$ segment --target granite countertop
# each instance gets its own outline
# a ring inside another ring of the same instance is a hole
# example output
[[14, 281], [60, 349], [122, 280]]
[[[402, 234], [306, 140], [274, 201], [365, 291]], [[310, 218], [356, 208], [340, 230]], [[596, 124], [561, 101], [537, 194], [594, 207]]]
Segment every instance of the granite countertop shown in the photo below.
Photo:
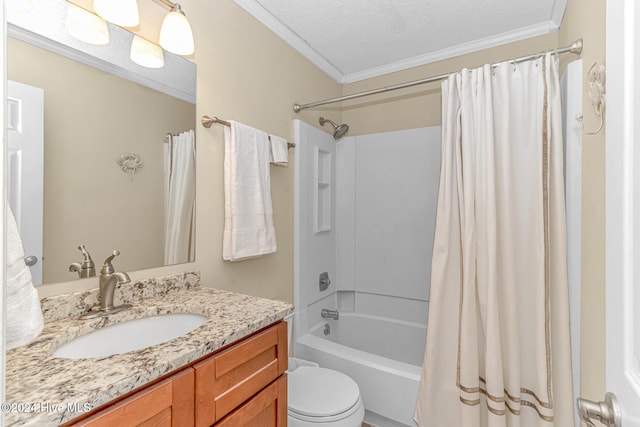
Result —
[[[159, 378], [281, 319], [292, 311], [292, 304], [199, 286], [199, 274], [195, 272], [132, 283], [126, 290], [116, 289], [116, 296], [121, 295], [116, 304], [124, 302], [134, 304], [131, 309], [106, 317], [88, 320], [78, 320], [77, 316], [87, 310], [96, 301], [96, 289], [42, 300], [45, 325], [41, 334], [30, 344], [7, 352], [6, 369], [6, 402], [2, 407], [7, 425], [35, 425], [40, 426], [59, 425]], [[136, 318], [169, 313], [192, 313], [207, 316], [209, 321], [183, 337], [137, 351], [96, 359], [71, 360], [52, 357], [54, 350], [74, 338], [101, 327]]]

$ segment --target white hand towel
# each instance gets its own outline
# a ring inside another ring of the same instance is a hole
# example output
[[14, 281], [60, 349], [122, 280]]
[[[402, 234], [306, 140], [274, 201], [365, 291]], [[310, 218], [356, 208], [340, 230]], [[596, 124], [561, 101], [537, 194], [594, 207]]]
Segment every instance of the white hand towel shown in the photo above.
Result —
[[6, 345], [7, 350], [28, 344], [42, 332], [44, 323], [38, 294], [33, 285], [30, 271], [24, 260], [24, 249], [14, 216], [10, 208], [7, 208], [7, 312]]
[[270, 162], [276, 165], [285, 166], [288, 164], [288, 141], [281, 137], [274, 135], [269, 135], [270, 145], [271, 151]]
[[223, 260], [236, 261], [275, 252], [277, 248], [274, 225], [270, 186], [270, 144], [266, 133], [231, 120], [231, 126], [225, 128], [224, 186], [225, 190], [225, 223], [223, 237]]

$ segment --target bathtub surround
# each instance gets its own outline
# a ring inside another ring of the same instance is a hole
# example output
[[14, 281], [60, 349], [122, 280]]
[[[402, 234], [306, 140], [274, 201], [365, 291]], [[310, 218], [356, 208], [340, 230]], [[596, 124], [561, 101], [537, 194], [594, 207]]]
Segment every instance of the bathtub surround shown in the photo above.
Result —
[[[295, 301], [296, 309], [293, 350], [296, 356], [345, 373], [359, 384], [367, 413], [365, 420], [385, 419], [387, 423], [411, 425], [424, 351], [428, 307], [430, 262], [434, 225], [438, 185], [440, 150], [440, 127], [435, 127], [342, 138], [337, 143], [332, 136], [296, 120], [296, 248]], [[319, 229], [315, 223], [321, 208], [328, 212], [327, 228]], [[321, 318], [322, 309], [339, 310], [338, 320]], [[324, 292], [319, 285], [320, 274], [328, 272], [331, 282]], [[316, 175], [324, 167], [323, 180]], [[329, 325], [329, 335], [324, 335], [325, 325]], [[329, 190], [322, 200], [322, 190]], [[329, 157], [321, 162], [321, 155]]]
[[[583, 59], [578, 59], [568, 64], [561, 78], [563, 117], [564, 160], [566, 212], [567, 222], [567, 258], [569, 295], [573, 382], [574, 399], [580, 396], [580, 375], [581, 369], [580, 352], [575, 349], [580, 349], [580, 310], [581, 250], [582, 186], [583, 133], [578, 123], [573, 120], [582, 110], [582, 99], [583, 81], [582, 77]], [[577, 406], [574, 417], [578, 421]]]
[[[433, 239], [440, 164], [440, 126], [429, 127], [343, 138], [337, 145], [337, 194], [336, 211], [338, 232], [337, 241], [337, 288], [341, 291], [354, 290], [357, 306], [372, 301], [377, 296], [390, 296], [392, 300], [384, 299], [387, 305], [393, 305], [396, 298], [402, 298], [406, 304], [421, 303], [422, 311], [426, 314], [429, 295], [430, 262]], [[390, 313], [392, 318], [399, 318]]]
[[270, 164], [271, 152], [269, 137], [267, 133], [231, 120], [229, 127], [225, 126], [224, 188], [225, 192], [225, 220], [223, 240], [223, 259], [227, 261], [238, 261], [275, 252], [277, 248], [271, 196]]
[[428, 321], [427, 346], [415, 416], [418, 425], [555, 426], [574, 426], [569, 333], [561, 111], [558, 66], [555, 58], [548, 53], [543, 58], [515, 65], [506, 62], [493, 70], [488, 66], [453, 74], [442, 84], [443, 150], [431, 280], [431, 308]]

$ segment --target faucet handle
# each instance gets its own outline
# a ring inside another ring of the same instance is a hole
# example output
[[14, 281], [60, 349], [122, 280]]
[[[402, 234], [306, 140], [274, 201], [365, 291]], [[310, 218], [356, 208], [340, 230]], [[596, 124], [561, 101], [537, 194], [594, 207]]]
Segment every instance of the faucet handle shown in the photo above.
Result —
[[121, 253], [117, 250], [113, 250], [111, 255], [106, 258], [103, 264], [101, 272], [108, 273], [113, 273], [114, 269], [112, 263], [111, 263], [113, 259]]
[[106, 258], [104, 262], [104, 264], [110, 264], [114, 257], [115, 257], [121, 254], [120, 253], [118, 250], [113, 250], [111, 255]]
[[78, 246], [78, 250], [80, 250], [83, 256], [83, 266], [88, 267], [94, 267], [94, 263], [91, 256], [87, 250], [84, 244], [82, 244]]

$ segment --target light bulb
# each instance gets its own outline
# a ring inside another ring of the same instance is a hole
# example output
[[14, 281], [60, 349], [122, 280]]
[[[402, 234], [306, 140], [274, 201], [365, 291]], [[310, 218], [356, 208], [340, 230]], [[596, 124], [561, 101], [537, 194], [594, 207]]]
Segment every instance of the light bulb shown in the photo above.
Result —
[[120, 26], [129, 27], [136, 27], [139, 23], [139, 15], [137, 1], [135, 0], [94, 0], [93, 5], [95, 12], [106, 20]]
[[90, 44], [99, 45], [104, 45], [109, 43], [109, 32], [106, 22], [98, 16], [90, 12], [71, 3], [68, 3], [67, 16], [65, 26], [67, 32], [73, 37], [79, 40]]
[[166, 50], [172, 53], [180, 55], [190, 55], [194, 53], [194, 45], [193, 34], [189, 23], [186, 17], [182, 11], [179, 4], [165, 16], [161, 27], [159, 41], [161, 46]]
[[164, 55], [161, 47], [141, 37], [134, 35], [131, 46], [130, 59], [139, 65], [149, 68], [160, 68], [164, 66]]

